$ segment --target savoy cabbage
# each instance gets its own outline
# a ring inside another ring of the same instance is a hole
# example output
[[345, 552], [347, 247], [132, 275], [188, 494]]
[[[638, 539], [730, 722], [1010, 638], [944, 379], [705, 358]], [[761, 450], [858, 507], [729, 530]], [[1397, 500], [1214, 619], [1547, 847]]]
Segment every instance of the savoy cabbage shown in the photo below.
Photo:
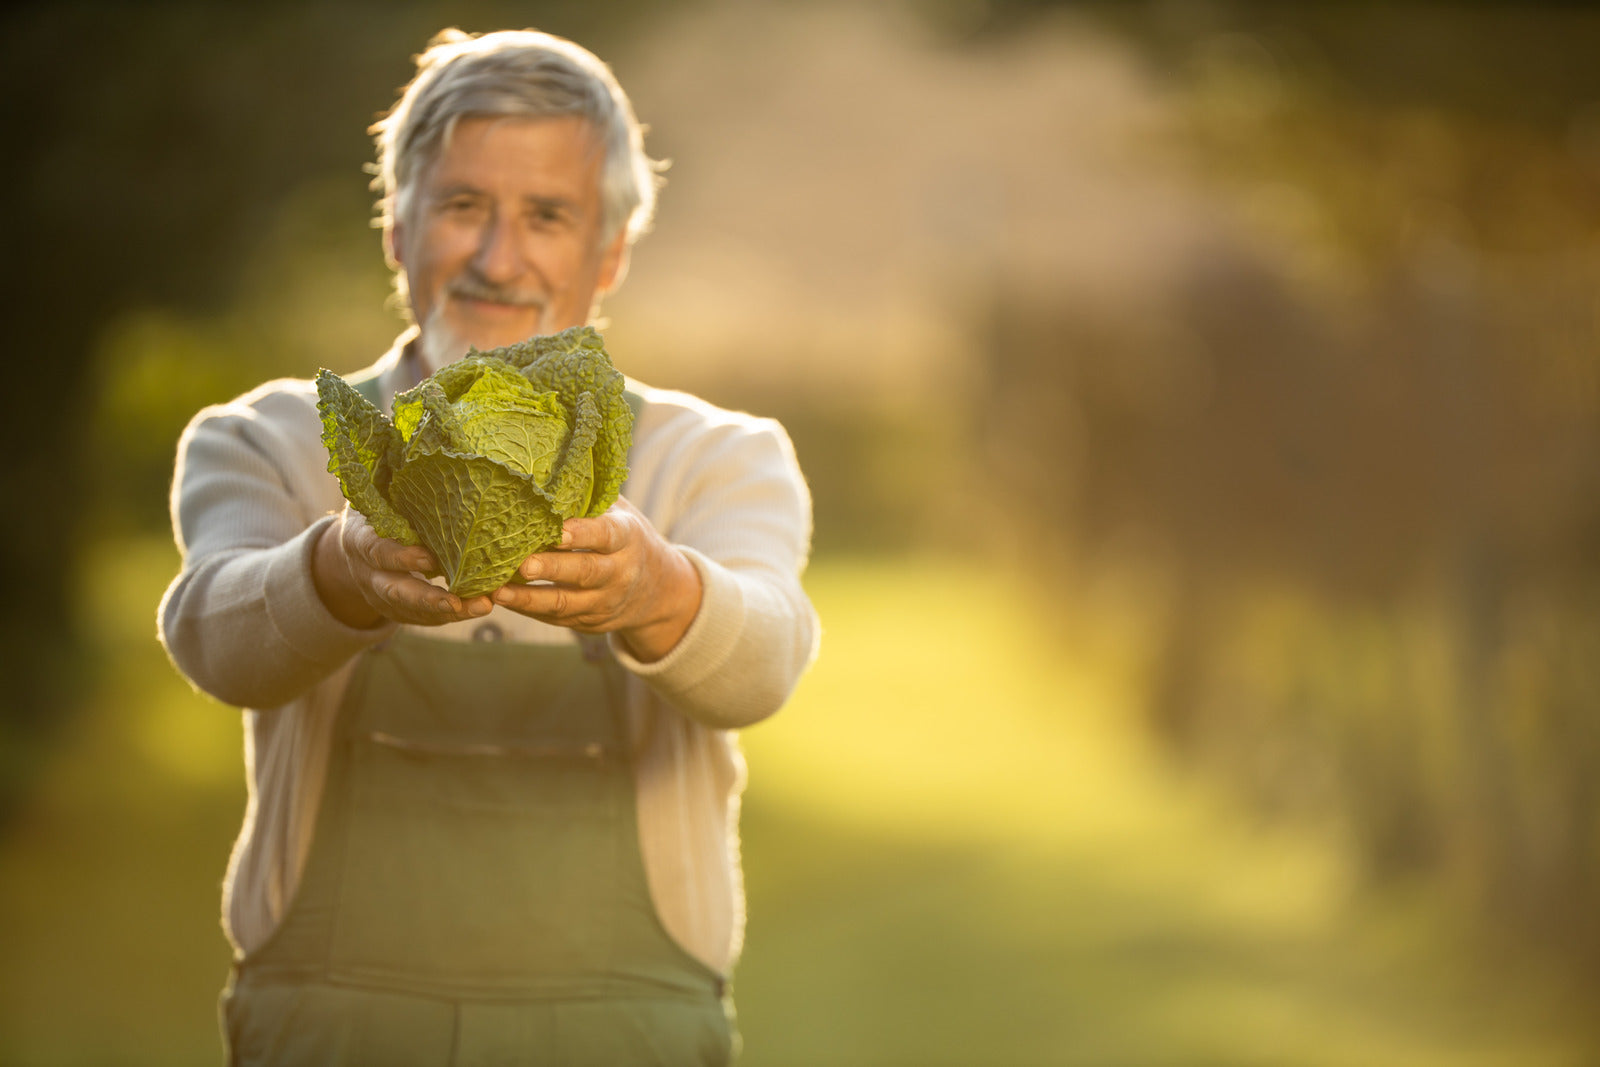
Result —
[[382, 537], [426, 547], [438, 561], [451, 591], [463, 598], [485, 594], [512, 580], [525, 557], [558, 544], [564, 519], [601, 514], [614, 503], [625, 479], [634, 418], [624, 396], [624, 377], [613, 367], [599, 334], [590, 327], [579, 327], [484, 353], [474, 350], [394, 398], [392, 420], [338, 375], [323, 369], [316, 379], [324, 443], [345, 496]]

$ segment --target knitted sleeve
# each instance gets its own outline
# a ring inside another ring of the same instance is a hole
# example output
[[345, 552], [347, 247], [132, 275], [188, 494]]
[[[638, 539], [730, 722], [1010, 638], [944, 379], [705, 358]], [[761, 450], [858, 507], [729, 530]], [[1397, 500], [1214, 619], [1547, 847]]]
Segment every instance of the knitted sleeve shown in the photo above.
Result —
[[724, 729], [748, 726], [781, 708], [816, 652], [820, 625], [800, 580], [808, 556], [811, 531], [811, 499], [787, 435], [775, 421], [684, 407], [651, 439], [643, 462], [646, 500], [633, 500], [697, 567], [704, 588], [700, 610], [679, 644], [661, 660], [642, 664], [615, 643], [620, 661], [674, 707], [705, 726]]
[[226, 703], [260, 709], [273, 708], [297, 698], [363, 648], [382, 638], [392, 626], [361, 631], [335, 620], [317, 596], [311, 577], [311, 556], [317, 539], [340, 502], [336, 486], [325, 472], [314, 404], [305, 383], [271, 383], [235, 402], [201, 411], [180, 438], [171, 499], [173, 522], [184, 565], [163, 598], [159, 611], [160, 637], [175, 665], [196, 687]]

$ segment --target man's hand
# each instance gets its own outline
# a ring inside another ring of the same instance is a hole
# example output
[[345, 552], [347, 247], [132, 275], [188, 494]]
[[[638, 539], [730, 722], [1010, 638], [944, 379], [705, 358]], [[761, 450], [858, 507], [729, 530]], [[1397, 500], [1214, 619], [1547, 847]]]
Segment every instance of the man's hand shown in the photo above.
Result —
[[313, 579], [318, 595], [336, 618], [352, 627], [371, 628], [386, 620], [419, 625], [434, 626], [487, 615], [493, 607], [487, 595], [464, 600], [418, 576], [439, 573], [438, 564], [426, 549], [381, 538], [362, 515], [347, 505], [340, 518], [322, 532], [313, 557]]
[[699, 611], [702, 590], [699, 573], [689, 559], [667, 542], [638, 510], [621, 497], [611, 509], [601, 516], [566, 520], [560, 549], [531, 555], [519, 568], [522, 577], [551, 584], [505, 586], [491, 594], [495, 603], [535, 619], [587, 633], [616, 632], [632, 654], [644, 663], [660, 659], [674, 648]]

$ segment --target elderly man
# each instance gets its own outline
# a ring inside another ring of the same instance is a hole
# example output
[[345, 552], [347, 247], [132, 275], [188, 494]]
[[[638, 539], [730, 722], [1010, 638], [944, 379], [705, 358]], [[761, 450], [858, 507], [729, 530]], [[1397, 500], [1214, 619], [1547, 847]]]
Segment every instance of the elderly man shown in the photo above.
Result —
[[[733, 1054], [725, 983], [740, 949], [743, 920], [736, 819], [744, 772], [732, 732], [778, 710], [814, 654], [818, 623], [798, 580], [808, 551], [811, 504], [789, 442], [779, 425], [629, 381], [637, 416], [624, 496], [606, 515], [566, 522], [561, 549], [530, 556], [520, 573], [538, 581], [463, 600], [420, 577], [438, 570], [426, 550], [381, 539], [344, 501], [327, 465], [311, 382], [278, 380], [197, 416], [181, 438], [171, 506], [184, 564], [161, 605], [161, 633], [174, 662], [201, 689], [244, 709], [249, 806], [224, 882], [224, 921], [237, 955], [223, 1010], [230, 1056], [236, 1064], [721, 1064]], [[470, 36], [447, 30], [419, 57], [417, 73], [377, 132], [387, 247], [416, 324], [355, 382], [380, 404], [460, 355], [585, 323], [624, 274], [630, 246], [649, 224], [657, 181], [629, 102], [601, 61], [568, 41], [529, 31]]]

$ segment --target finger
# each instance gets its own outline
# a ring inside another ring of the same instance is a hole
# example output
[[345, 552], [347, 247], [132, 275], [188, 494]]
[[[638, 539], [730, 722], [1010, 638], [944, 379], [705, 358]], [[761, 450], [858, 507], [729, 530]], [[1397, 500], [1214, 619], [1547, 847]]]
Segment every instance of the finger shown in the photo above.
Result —
[[489, 614], [493, 609], [494, 605], [490, 596], [486, 594], [462, 600], [462, 611], [468, 618], [474, 618]]
[[492, 603], [486, 595], [464, 600], [447, 591], [410, 575], [386, 571], [374, 571], [371, 581], [372, 592], [379, 602], [376, 606], [388, 616], [399, 621], [422, 625], [438, 625], [482, 616], [492, 610]]
[[355, 556], [370, 567], [383, 570], [437, 574], [439, 569], [434, 557], [422, 545], [407, 545], [380, 536], [362, 513], [347, 505], [342, 540], [347, 553]]
[[625, 510], [614, 510], [597, 517], [568, 519], [563, 525], [563, 534], [560, 546], [563, 550], [584, 550], [603, 553], [613, 553], [620, 550], [632, 537], [633, 514]]
[[614, 556], [592, 552], [557, 551], [536, 554], [525, 560], [518, 572], [529, 581], [542, 580], [580, 588], [597, 588], [608, 583], [616, 573], [617, 563]]
[[430, 613], [443, 615], [458, 613], [463, 607], [461, 600], [447, 591], [406, 573], [387, 570], [373, 572], [370, 583], [375, 594], [387, 605], [398, 611]]
[[432, 574], [438, 572], [438, 566], [432, 555], [421, 545], [405, 545], [399, 542], [379, 537], [373, 542], [368, 552], [374, 566], [384, 570]]
[[347, 508], [340, 530], [340, 543], [346, 555], [370, 566], [374, 565], [371, 556], [372, 550], [379, 538], [375, 531], [360, 513]]
[[596, 623], [605, 617], [601, 600], [595, 592], [554, 585], [535, 585], [531, 586], [505, 586], [491, 594], [495, 603], [521, 614], [559, 625], [571, 625], [575, 623]]

